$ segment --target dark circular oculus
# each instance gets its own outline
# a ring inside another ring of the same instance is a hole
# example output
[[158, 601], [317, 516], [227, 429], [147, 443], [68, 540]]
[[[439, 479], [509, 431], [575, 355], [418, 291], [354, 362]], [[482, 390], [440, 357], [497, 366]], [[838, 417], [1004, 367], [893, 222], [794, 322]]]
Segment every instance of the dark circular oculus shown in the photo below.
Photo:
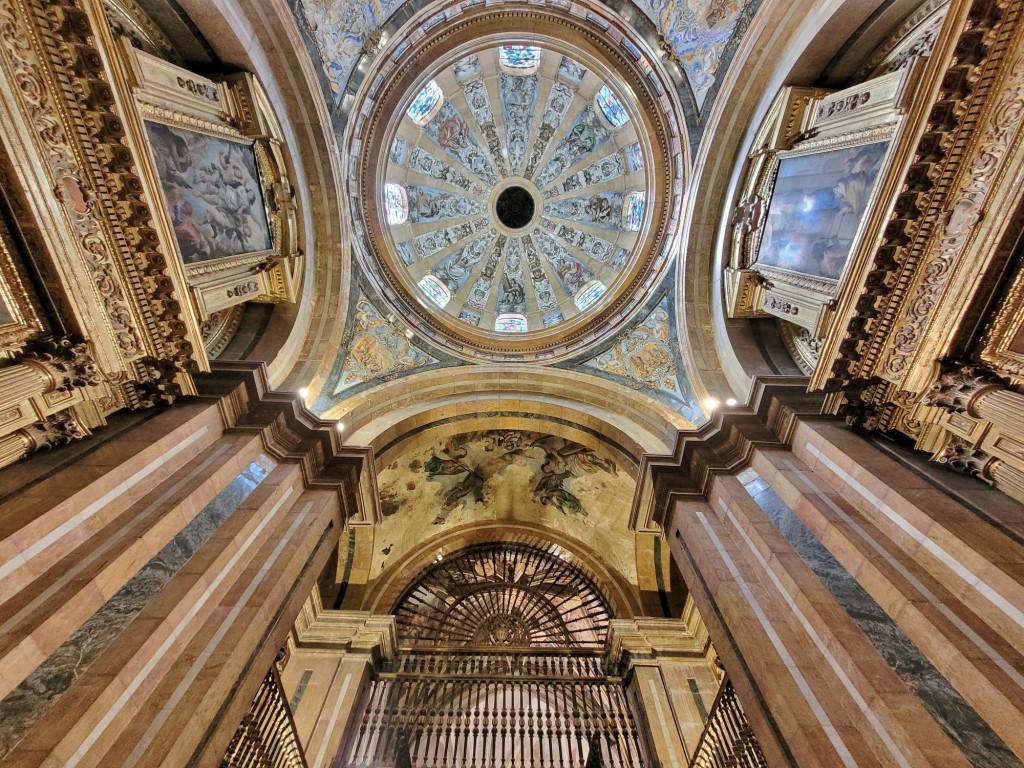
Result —
[[525, 188], [518, 186], [512, 186], [505, 189], [498, 195], [495, 205], [495, 212], [498, 219], [507, 229], [519, 229], [525, 227], [532, 221], [535, 210], [535, 202], [532, 195]]

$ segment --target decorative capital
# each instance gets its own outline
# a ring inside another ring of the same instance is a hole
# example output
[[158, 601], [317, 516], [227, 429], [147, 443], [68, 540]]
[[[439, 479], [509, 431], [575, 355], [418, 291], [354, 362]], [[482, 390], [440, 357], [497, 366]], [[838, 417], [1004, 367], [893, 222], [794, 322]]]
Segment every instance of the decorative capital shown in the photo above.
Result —
[[993, 480], [991, 473], [992, 467], [998, 460], [962, 437], [951, 435], [947, 443], [934, 458], [937, 463], [944, 464], [966, 475], [980, 479], [985, 482], [991, 484]]
[[938, 406], [955, 413], [968, 412], [975, 399], [986, 390], [1005, 386], [1005, 382], [986, 368], [975, 364], [947, 361], [942, 364], [942, 371], [938, 379], [924, 396], [924, 402], [929, 405]]
[[19, 434], [26, 440], [27, 447], [21, 458], [25, 458], [40, 450], [47, 450], [89, 437], [90, 431], [78, 421], [70, 410], [64, 410], [51, 415], [40, 421], [19, 430]]
[[23, 358], [24, 362], [35, 364], [43, 368], [52, 383], [49, 391], [66, 392], [76, 388], [99, 385], [103, 380], [97, 364], [93, 358], [87, 342], [76, 337], [45, 337], [34, 342], [27, 350]]

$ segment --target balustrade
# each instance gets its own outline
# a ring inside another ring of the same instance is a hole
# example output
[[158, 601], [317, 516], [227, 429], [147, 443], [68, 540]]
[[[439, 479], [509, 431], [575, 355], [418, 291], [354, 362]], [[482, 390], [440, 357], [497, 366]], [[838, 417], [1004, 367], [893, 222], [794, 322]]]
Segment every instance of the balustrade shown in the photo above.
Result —
[[726, 678], [709, 713], [706, 725], [690, 763], [690, 768], [767, 768], [767, 764], [738, 700], [731, 682]]

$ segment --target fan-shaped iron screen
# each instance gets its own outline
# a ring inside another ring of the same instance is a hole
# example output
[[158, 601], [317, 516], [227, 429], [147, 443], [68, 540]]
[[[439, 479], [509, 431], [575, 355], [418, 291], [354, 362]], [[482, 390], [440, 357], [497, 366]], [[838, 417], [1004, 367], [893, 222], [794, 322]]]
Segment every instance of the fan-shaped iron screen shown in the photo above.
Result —
[[394, 608], [400, 641], [420, 647], [525, 648], [601, 648], [604, 644], [611, 611], [599, 590], [584, 572], [558, 553], [519, 543], [491, 543], [467, 548], [440, 560], [424, 572], [402, 596]]

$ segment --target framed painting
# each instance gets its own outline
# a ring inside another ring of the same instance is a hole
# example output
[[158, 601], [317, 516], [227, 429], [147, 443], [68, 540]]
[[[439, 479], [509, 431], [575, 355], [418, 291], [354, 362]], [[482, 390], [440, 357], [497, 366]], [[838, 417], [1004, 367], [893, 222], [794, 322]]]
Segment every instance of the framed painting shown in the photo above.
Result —
[[186, 265], [272, 253], [273, 244], [255, 147], [251, 142], [213, 135], [159, 122], [145, 121], [163, 195], [165, 208], [173, 230], [180, 257]]
[[1019, 269], [999, 307], [988, 320], [980, 356], [983, 361], [989, 365], [999, 374], [1010, 377], [1016, 384], [1024, 383], [1024, 269]]
[[43, 330], [43, 326], [16, 265], [14, 255], [17, 250], [14, 238], [5, 221], [0, 216], [0, 352], [8, 352], [19, 348], [28, 340]]
[[870, 204], [889, 143], [882, 141], [819, 151], [797, 151], [779, 154], [753, 267], [786, 271], [825, 281], [838, 281], [841, 277]]

